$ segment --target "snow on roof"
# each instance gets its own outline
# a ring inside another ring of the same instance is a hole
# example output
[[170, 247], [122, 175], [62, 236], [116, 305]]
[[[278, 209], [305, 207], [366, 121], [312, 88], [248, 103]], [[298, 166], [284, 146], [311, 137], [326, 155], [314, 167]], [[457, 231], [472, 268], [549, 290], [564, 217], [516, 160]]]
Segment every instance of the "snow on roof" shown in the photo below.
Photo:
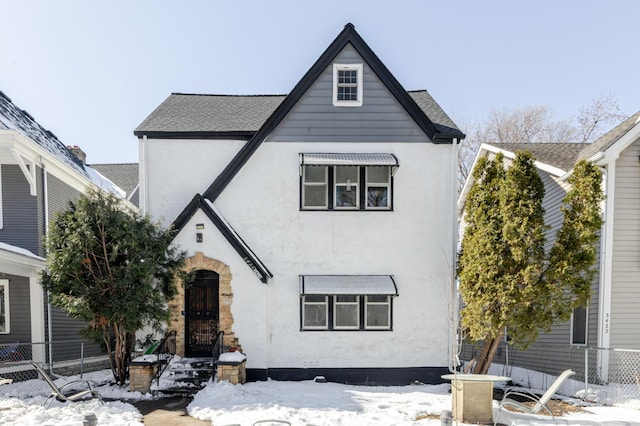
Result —
[[7, 129], [16, 131], [22, 133], [35, 143], [72, 169], [86, 178], [87, 175], [81, 161], [72, 153], [68, 149], [52, 132], [44, 128], [26, 111], [19, 108], [12, 102], [10, 98], [0, 91], [0, 120]]
[[85, 169], [89, 178], [96, 186], [105, 191], [110, 192], [120, 198], [126, 198], [126, 192], [96, 170], [89, 166], [85, 165]]
[[86, 165], [71, 152], [52, 132], [44, 128], [26, 111], [21, 109], [14, 104], [9, 97], [0, 91], [0, 128], [4, 128], [18, 132], [24, 135], [30, 140], [48, 152], [75, 172], [88, 179], [98, 187], [104, 190], [112, 193], [121, 198], [126, 198], [126, 192], [109, 180], [95, 170]]
[[20, 255], [38, 260], [45, 260], [41, 257], [36, 255], [30, 251], [20, 247], [10, 245], [6, 243], [0, 242], [0, 250], [9, 252]]

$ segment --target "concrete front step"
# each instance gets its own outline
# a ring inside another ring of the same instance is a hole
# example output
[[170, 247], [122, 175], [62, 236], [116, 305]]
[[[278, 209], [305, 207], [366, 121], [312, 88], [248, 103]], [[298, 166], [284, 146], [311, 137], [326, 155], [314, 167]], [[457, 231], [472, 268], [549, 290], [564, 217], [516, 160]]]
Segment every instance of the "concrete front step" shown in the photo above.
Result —
[[204, 387], [209, 380], [215, 375], [215, 366], [210, 358], [203, 359], [195, 358], [185, 358], [181, 360], [172, 362], [163, 374], [160, 381], [160, 386], [156, 389], [165, 394], [184, 396], [192, 396]]

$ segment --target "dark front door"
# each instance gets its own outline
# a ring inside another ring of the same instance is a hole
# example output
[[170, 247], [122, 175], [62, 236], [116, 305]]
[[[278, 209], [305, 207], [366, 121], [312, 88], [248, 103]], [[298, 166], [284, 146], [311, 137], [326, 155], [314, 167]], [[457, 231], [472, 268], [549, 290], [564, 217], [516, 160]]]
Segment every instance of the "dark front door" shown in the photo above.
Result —
[[219, 326], [219, 276], [216, 272], [200, 270], [196, 272], [195, 282], [186, 288], [185, 299], [185, 313], [186, 339], [185, 355], [189, 357], [206, 356], [211, 356], [213, 349], [213, 345], [217, 335]]

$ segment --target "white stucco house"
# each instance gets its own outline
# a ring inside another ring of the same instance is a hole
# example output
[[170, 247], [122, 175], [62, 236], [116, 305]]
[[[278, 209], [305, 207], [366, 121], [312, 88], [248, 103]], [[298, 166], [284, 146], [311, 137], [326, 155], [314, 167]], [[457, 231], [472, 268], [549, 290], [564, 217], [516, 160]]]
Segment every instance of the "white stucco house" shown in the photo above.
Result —
[[340, 382], [404, 384], [417, 380], [436, 384], [451, 362], [452, 298], [456, 235], [456, 147], [464, 135], [426, 90], [407, 92], [349, 23], [287, 95], [258, 95], [254, 96], [171, 94], [136, 128], [140, 158], [140, 209], [176, 229], [175, 243], [188, 252], [187, 268], [195, 273], [195, 282], [173, 302], [170, 328], [177, 331], [178, 353], [189, 356], [209, 354], [216, 335], [224, 331], [224, 345], [240, 348], [247, 357], [247, 379], [310, 379], [317, 375]]

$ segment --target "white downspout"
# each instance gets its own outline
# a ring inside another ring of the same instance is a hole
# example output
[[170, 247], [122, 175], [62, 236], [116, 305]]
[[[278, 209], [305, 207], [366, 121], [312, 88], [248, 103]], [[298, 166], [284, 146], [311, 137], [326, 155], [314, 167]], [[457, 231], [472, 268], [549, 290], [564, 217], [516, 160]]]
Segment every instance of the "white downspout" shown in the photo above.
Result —
[[141, 139], [139, 139], [139, 176], [140, 206], [143, 214], [149, 214], [149, 200], [148, 193], [149, 189], [148, 180], [148, 146], [147, 148], [148, 143], [147, 136], [143, 135]]
[[458, 234], [458, 223], [459, 221], [457, 203], [457, 192], [458, 152], [458, 139], [454, 139], [452, 143], [451, 158], [451, 163], [452, 171], [451, 176], [452, 180], [451, 187], [451, 201], [453, 208], [453, 216], [451, 234], [450, 282], [450, 321], [448, 352], [447, 357], [449, 361], [449, 371], [454, 373], [459, 364], [458, 353], [458, 340], [457, 336], [458, 324], [458, 305], [456, 271]]
[[[49, 215], [48, 192], [48, 175], [45, 163], [43, 159], [41, 159], [42, 172], [43, 178], [43, 188], [44, 232], [45, 238], [48, 238], [49, 232]], [[50, 302], [51, 296], [50, 292], [48, 289], [46, 293], [47, 303], [47, 323], [49, 347], [49, 367], [51, 372], [52, 370], [53, 363], [52, 354], [53, 331], [52, 320], [52, 307]], [[46, 255], [46, 246], [45, 244], [45, 257]]]
[[[601, 274], [599, 286], [599, 303], [597, 347], [602, 348], [610, 348], [611, 296], [612, 280], [613, 244], [614, 213], [615, 195], [616, 169], [616, 161], [614, 160], [606, 164], [603, 176], [605, 180], [603, 184], [606, 196], [604, 202], [604, 224], [602, 230], [601, 242], [602, 241], [600, 254], [601, 258], [600, 265]], [[600, 378], [606, 382], [608, 375], [608, 364], [606, 359], [602, 359], [598, 355], [598, 369]]]

